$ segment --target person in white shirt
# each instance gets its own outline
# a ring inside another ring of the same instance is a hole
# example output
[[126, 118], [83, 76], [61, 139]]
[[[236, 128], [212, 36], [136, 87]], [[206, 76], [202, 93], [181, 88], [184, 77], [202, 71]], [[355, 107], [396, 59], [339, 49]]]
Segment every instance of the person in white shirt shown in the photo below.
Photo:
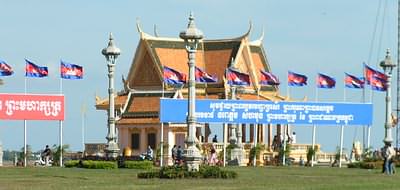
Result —
[[297, 133], [293, 132], [291, 138], [291, 143], [294, 144], [296, 143], [296, 134]]

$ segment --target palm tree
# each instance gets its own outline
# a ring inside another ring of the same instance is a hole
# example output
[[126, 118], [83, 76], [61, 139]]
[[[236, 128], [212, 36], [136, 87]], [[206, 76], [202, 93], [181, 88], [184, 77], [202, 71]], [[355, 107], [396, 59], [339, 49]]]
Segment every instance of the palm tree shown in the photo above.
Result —
[[[53, 165], [58, 166], [59, 166], [60, 160], [61, 151], [60, 146], [59, 146], [55, 144], [54, 144], [52, 148], [52, 153]], [[62, 146], [62, 152], [64, 153], [68, 150], [70, 146], [67, 144], [66, 144]]]

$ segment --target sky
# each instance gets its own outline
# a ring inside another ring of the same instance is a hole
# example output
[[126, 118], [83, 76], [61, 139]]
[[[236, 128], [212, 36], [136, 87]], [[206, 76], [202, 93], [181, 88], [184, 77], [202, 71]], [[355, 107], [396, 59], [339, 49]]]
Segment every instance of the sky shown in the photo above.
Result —
[[[368, 1], [360, 0], [315, 1], [311, 0], [294, 1], [252, 0], [245, 1], [233, 0], [160, 0], [134, 1], [124, 0], [114, 1], [74, 0], [62, 1], [44, 0], [38, 1], [0, 0], [1, 14], [0, 21], [0, 57], [14, 68], [14, 75], [2, 78], [5, 82], [0, 88], [0, 93], [24, 93], [24, 59], [27, 58], [39, 65], [49, 67], [49, 77], [39, 79], [30, 77], [27, 81], [27, 93], [58, 94], [60, 90], [59, 73], [60, 59], [84, 66], [84, 80], [64, 80], [62, 85], [66, 103], [63, 142], [70, 145], [70, 150], [82, 150], [82, 126], [85, 125], [85, 143], [106, 143], [107, 121], [106, 112], [95, 109], [95, 94], [106, 99], [108, 84], [106, 61], [100, 50], [107, 46], [109, 32], [113, 32], [116, 45], [123, 51], [117, 61], [115, 79], [116, 91], [122, 90], [121, 76], [128, 74], [139, 39], [139, 34], [136, 28], [136, 19], [139, 18], [144, 31], [152, 35], [154, 25], [157, 25], [159, 36], [178, 37], [180, 31], [186, 28], [190, 11], [194, 12], [197, 27], [203, 31], [206, 39], [216, 39], [238, 37], [247, 31], [250, 20], [254, 25], [249, 39], [258, 39], [264, 28], [265, 34], [263, 44], [273, 73], [279, 77], [282, 82], [280, 93], [285, 96], [288, 92], [286, 75], [288, 70], [307, 75], [310, 81], [307, 87], [290, 88], [290, 97], [300, 100], [305, 97], [312, 102], [318, 96], [318, 101], [343, 101], [344, 91], [343, 83], [344, 71], [356, 75], [362, 75], [362, 63], [364, 62], [378, 69], [378, 62], [384, 59], [386, 48], [392, 49], [393, 62], [396, 56], [397, 17], [396, 13], [397, 1], [393, 0]], [[35, 150], [43, 149], [46, 144], [58, 144], [59, 130], [57, 121], [27, 121], [27, 142]], [[0, 120], [0, 139], [4, 149], [20, 150], [23, 146], [23, 121], [10, 121]], [[373, 93], [372, 100], [374, 107], [373, 124], [371, 130], [371, 145], [375, 148], [381, 147], [384, 134], [384, 93]], [[322, 151], [334, 151], [339, 144], [340, 127], [336, 126], [317, 126], [316, 142], [322, 145]], [[316, 90], [315, 78], [319, 71], [337, 79], [337, 88], [329, 90], [321, 89]], [[347, 126], [345, 130], [345, 146], [348, 150], [354, 140], [362, 141], [363, 129], [359, 126]], [[294, 126], [298, 143], [311, 143], [312, 126]], [[346, 89], [346, 102], [362, 102], [362, 91]], [[82, 107], [86, 107], [86, 117], [82, 118]], [[396, 95], [395, 84], [392, 95]]]

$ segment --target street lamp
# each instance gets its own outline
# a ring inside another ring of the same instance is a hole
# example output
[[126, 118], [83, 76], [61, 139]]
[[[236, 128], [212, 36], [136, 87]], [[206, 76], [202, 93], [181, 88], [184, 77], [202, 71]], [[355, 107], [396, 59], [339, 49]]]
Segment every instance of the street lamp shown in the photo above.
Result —
[[385, 144], [391, 144], [393, 140], [391, 130], [392, 126], [391, 115], [391, 85], [391, 77], [393, 68], [396, 67], [396, 64], [392, 62], [389, 49], [387, 49], [386, 54], [385, 60], [381, 61], [380, 65], [383, 69], [387, 77], [387, 81], [386, 86], [387, 84], [386, 96], [385, 101], [386, 105], [386, 109], [385, 128], [385, 136], [384, 140], [383, 140]]
[[113, 158], [113, 159], [117, 158], [119, 151], [118, 145], [116, 141], [115, 119], [114, 98], [114, 77], [115, 63], [117, 58], [120, 54], [120, 49], [115, 46], [114, 43], [112, 33], [110, 33], [109, 38], [108, 46], [102, 50], [102, 54], [106, 57], [108, 69], [109, 86], [108, 90], [109, 98], [108, 123], [108, 133], [106, 139], [107, 139], [106, 154], [108, 158]]
[[188, 97], [188, 110], [187, 123], [188, 133], [187, 138], [185, 142], [187, 146], [184, 152], [184, 159], [189, 171], [198, 171], [201, 158], [200, 152], [195, 145], [195, 130], [196, 126], [195, 105], [196, 94], [195, 93], [195, 56], [199, 42], [203, 38], [203, 34], [200, 30], [196, 28], [192, 12], [189, 17], [189, 21], [187, 29], [184, 31], [180, 32], [179, 36], [184, 40], [185, 46], [188, 53], [189, 78], [188, 86], [189, 90]]

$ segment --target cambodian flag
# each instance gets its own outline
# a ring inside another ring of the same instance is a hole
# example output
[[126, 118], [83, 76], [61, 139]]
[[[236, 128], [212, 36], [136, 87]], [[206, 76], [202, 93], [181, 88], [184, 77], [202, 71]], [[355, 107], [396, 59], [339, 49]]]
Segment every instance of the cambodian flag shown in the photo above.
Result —
[[195, 69], [195, 74], [196, 82], [205, 83], [213, 83], [217, 82], [217, 78], [213, 76], [212, 76], [196, 66]]
[[233, 70], [232, 68], [228, 68], [226, 71], [226, 75], [228, 82], [228, 84], [233, 85], [245, 86], [249, 86], [250, 84], [250, 78], [248, 74], [242, 73], [238, 71]]
[[320, 88], [334, 88], [336, 83], [335, 79], [329, 76], [319, 73], [317, 79], [317, 87]]
[[65, 62], [61, 60], [60, 70], [61, 76], [61, 78], [66, 79], [82, 79], [83, 77], [83, 67], [78, 65]]
[[372, 89], [378, 91], [386, 91], [387, 89], [387, 80], [379, 78], [375, 76], [372, 76], [370, 83]]
[[26, 73], [25, 77], [47, 77], [48, 75], [48, 68], [43, 66], [39, 66], [30, 61], [26, 59], [25, 58], [26, 64], [26, 69], [25, 67]]
[[365, 64], [364, 63], [364, 67], [366, 82], [367, 84], [371, 84], [371, 81], [373, 77], [376, 77], [381, 79], [387, 81], [387, 76], [383, 73], [372, 68]]
[[303, 86], [307, 85], [307, 76], [296, 73], [289, 71], [288, 72], [288, 85], [291, 86]]
[[360, 89], [364, 88], [364, 79], [363, 77], [359, 78], [355, 76], [351, 75], [347, 73], [345, 73], [345, 86], [348, 88], [355, 88]]
[[1, 60], [0, 61], [0, 76], [9, 76], [13, 74], [13, 70], [12, 70], [11, 66], [8, 65], [5, 61]]
[[163, 74], [164, 82], [168, 84], [185, 84], [187, 79], [187, 78], [186, 74], [182, 73], [179, 72], [171, 68], [164, 66], [163, 69]]
[[280, 83], [277, 77], [271, 73], [269, 72], [267, 72], [260, 70], [261, 74], [260, 76], [260, 80], [259, 84], [264, 85], [279, 85]]

